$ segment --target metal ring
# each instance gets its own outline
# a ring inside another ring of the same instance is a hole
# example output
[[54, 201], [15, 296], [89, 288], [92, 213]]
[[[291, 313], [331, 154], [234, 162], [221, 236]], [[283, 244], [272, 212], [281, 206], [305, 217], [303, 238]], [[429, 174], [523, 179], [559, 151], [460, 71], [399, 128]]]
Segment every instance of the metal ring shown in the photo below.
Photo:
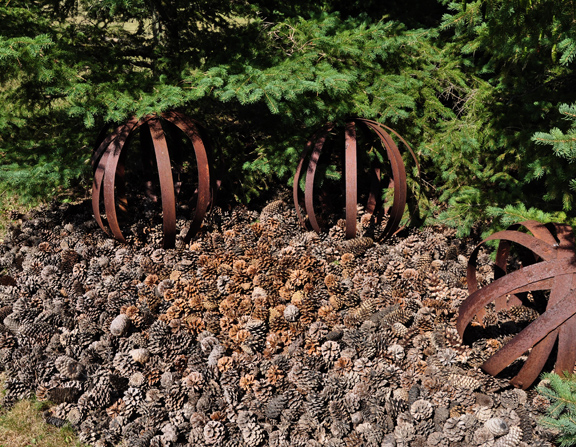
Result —
[[[115, 238], [122, 242], [126, 242], [119, 225], [116, 210], [116, 202], [115, 191], [122, 193], [124, 185], [124, 166], [121, 158], [129, 135], [141, 126], [147, 123], [151, 133], [159, 175], [161, 191], [163, 215], [164, 247], [169, 248], [174, 246], [176, 233], [176, 209], [172, 169], [166, 141], [160, 121], [160, 117], [172, 123], [185, 133], [192, 143], [194, 149], [198, 170], [198, 196], [193, 218], [189, 229], [184, 239], [186, 244], [200, 228], [211, 199], [210, 169], [206, 150], [193, 121], [179, 112], [172, 111], [159, 115], [149, 115], [138, 121], [134, 116], [125, 124], [120, 126], [110, 135], [102, 141], [94, 152], [92, 162], [94, 173], [92, 196], [92, 206], [95, 218], [100, 227], [108, 234], [112, 233]], [[100, 213], [100, 199], [101, 193], [104, 197], [104, 204], [109, 230], [105, 226]]]
[[[387, 130], [391, 131], [403, 141], [416, 161], [416, 165], [419, 171], [420, 167], [411, 148], [399, 134], [386, 126], [371, 120], [357, 118], [352, 120], [348, 120], [345, 125], [345, 165], [344, 169], [346, 198], [346, 238], [353, 238], [356, 234], [357, 196], [357, 169], [356, 122], [360, 122], [375, 132], [381, 141], [391, 165], [394, 190], [394, 200], [389, 213], [390, 217], [380, 239], [387, 238], [397, 231], [406, 205], [407, 195], [406, 174], [403, 159], [396, 145]], [[309, 141], [301, 155], [295, 174], [293, 182], [293, 199], [300, 224], [305, 227], [304, 219], [300, 210], [299, 197], [299, 183], [305, 159], [310, 155], [306, 175], [304, 197], [305, 207], [312, 229], [317, 232], [321, 231], [314, 208], [313, 187], [318, 161], [328, 134], [335, 127], [329, 123]], [[368, 199], [367, 210], [371, 213], [376, 212], [378, 201], [376, 197], [380, 190], [380, 168], [375, 166]]]

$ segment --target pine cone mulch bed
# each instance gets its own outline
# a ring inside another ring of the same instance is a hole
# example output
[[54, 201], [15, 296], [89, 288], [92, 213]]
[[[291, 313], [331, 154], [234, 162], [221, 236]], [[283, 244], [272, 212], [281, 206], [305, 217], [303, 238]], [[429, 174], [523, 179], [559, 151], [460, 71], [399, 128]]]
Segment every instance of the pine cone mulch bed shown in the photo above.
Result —
[[[301, 230], [295, 211], [278, 199], [256, 212], [239, 206], [230, 211], [213, 209], [197, 238], [184, 245], [185, 223], [180, 217], [176, 249], [160, 249], [161, 224], [145, 206], [139, 211], [141, 218], [126, 231], [126, 246], [108, 238], [95, 224], [89, 206], [67, 205], [34, 211], [0, 244], [0, 366], [7, 376], [4, 406], [31, 395], [54, 403], [45, 418], [52, 424], [72, 423], [83, 442], [98, 446], [192, 446], [553, 446], [553, 434], [536, 424], [549, 402], [534, 392], [514, 389], [508, 381], [523, 364], [520, 357], [498, 379], [486, 374], [478, 367], [539, 314], [533, 308], [521, 306], [498, 312], [489, 308], [471, 346], [461, 342], [454, 326], [459, 306], [466, 297], [466, 263], [475, 241], [456, 239], [452, 230], [434, 226], [374, 244], [370, 215], [359, 212], [358, 239], [344, 240], [344, 221], [335, 222], [325, 235]], [[490, 255], [482, 251], [477, 258], [479, 284], [486, 285], [493, 279]]]

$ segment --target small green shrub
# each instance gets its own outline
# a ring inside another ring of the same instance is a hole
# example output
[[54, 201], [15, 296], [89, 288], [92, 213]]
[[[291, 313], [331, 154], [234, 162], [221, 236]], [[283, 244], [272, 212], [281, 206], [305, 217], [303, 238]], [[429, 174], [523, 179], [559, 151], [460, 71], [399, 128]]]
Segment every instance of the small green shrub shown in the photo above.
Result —
[[551, 403], [547, 411], [548, 416], [541, 418], [539, 423], [560, 433], [558, 439], [560, 447], [576, 446], [576, 375], [572, 374], [561, 376], [554, 373], [547, 373], [542, 376], [547, 381], [544, 385], [540, 385], [537, 390], [541, 395], [547, 397]]

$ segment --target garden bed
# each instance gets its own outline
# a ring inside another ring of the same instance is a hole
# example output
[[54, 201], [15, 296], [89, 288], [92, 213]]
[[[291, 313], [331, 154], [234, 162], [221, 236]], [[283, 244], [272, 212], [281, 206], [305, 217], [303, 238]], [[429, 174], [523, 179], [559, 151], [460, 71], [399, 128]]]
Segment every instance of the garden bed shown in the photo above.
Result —
[[[478, 366], [537, 315], [531, 308], [519, 307], [485, 316], [486, 329], [476, 326], [470, 344], [462, 344], [454, 327], [458, 308], [467, 295], [465, 284], [467, 257], [478, 241], [456, 238], [454, 231], [440, 226], [409, 230], [382, 243], [373, 242], [380, 229], [360, 209], [357, 239], [345, 241], [343, 221], [333, 222], [327, 234], [303, 231], [293, 209], [277, 199], [258, 211], [236, 206], [231, 210], [213, 209], [198, 236], [188, 246], [182, 243], [186, 224], [180, 209], [176, 249], [159, 249], [163, 231], [151, 203], [133, 212], [139, 218], [125, 224], [126, 246], [109, 238], [95, 224], [88, 203], [56, 206], [31, 212], [18, 228], [11, 230], [0, 247], [0, 363], [7, 377], [4, 406], [30, 396], [55, 403], [45, 418], [54, 425], [69, 423], [78, 430], [81, 441], [95, 445], [165, 446], [204, 445], [244, 446], [550, 446], [554, 435], [536, 424], [549, 402], [532, 390], [515, 390], [508, 382], [522, 364], [521, 358], [498, 378], [485, 374]], [[479, 278], [482, 285], [492, 281], [492, 262], [488, 253], [479, 255]]]

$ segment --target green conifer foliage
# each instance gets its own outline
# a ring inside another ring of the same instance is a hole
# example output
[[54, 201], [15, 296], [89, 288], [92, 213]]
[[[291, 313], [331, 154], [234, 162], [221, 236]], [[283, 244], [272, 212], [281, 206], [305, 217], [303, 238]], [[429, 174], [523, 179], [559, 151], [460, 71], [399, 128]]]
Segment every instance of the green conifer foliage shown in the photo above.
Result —
[[543, 378], [547, 383], [538, 387], [536, 391], [550, 400], [550, 405], [547, 411], [548, 416], [541, 418], [538, 422], [544, 426], [556, 430], [560, 433], [558, 439], [560, 447], [567, 447], [576, 445], [576, 376], [572, 375], [560, 376], [554, 373], [545, 373]]
[[74, 176], [67, 162], [74, 158], [70, 156], [71, 151], [64, 145], [71, 135], [59, 121], [66, 113], [59, 100], [58, 85], [59, 79], [70, 75], [66, 67], [59, 64], [57, 59], [60, 52], [51, 33], [49, 20], [36, 15], [33, 8], [14, 5], [0, 7], [3, 32], [0, 38], [0, 140], [2, 163], [0, 182], [13, 193], [27, 191], [32, 195], [45, 192], [57, 186], [68, 186], [70, 178]]
[[[97, 0], [24, 2], [15, 0], [0, 7], [0, 19], [4, 24], [13, 16], [21, 17], [19, 26], [0, 28], [3, 61], [16, 60], [27, 64], [8, 73], [1, 92], [3, 103], [10, 104], [0, 119], [0, 137], [5, 161], [0, 171], [0, 184], [28, 198], [68, 187], [75, 178], [86, 179], [90, 145], [102, 124], [123, 122], [130, 114], [142, 115], [177, 108], [205, 122], [217, 144], [224, 149], [230, 190], [242, 201], [259, 194], [272, 182], [288, 182], [307, 137], [320, 125], [357, 115], [388, 122], [412, 141], [423, 136], [430, 139], [437, 122], [454, 116], [454, 111], [440, 99], [447, 87], [465, 84], [456, 65], [445, 63], [435, 41], [439, 33], [434, 29], [413, 29], [394, 19], [379, 2], [343, 4], [329, 1], [312, 4], [301, 1], [278, 7], [267, 2], [183, 1]], [[436, 14], [435, 8], [423, 7], [409, 22], [414, 25], [428, 21]], [[361, 11], [368, 7], [373, 16]]]
[[[563, 104], [559, 108], [560, 113], [566, 122], [570, 123], [570, 127], [565, 132], [557, 127], [551, 129], [549, 133], [537, 132], [532, 139], [537, 144], [551, 146], [555, 157], [560, 161], [553, 165], [548, 165], [541, 163], [534, 163], [533, 167], [535, 176], [541, 177], [545, 177], [546, 189], [545, 200], [554, 201], [561, 201], [565, 211], [569, 212], [573, 210], [574, 202], [574, 193], [576, 190], [576, 177], [573, 171], [573, 164], [576, 160], [576, 104], [571, 105]], [[567, 166], [562, 160], [569, 161]]]
[[443, 48], [448, 52], [451, 48], [453, 58], [460, 58], [470, 88], [461, 97], [459, 119], [444, 122], [426, 153], [434, 159], [444, 183], [438, 183], [441, 201], [447, 204], [447, 210], [439, 216], [441, 220], [460, 227], [463, 234], [476, 222], [495, 217], [497, 227], [506, 226], [507, 222], [535, 218], [545, 221], [572, 219], [570, 204], [571, 195], [564, 180], [571, 178], [570, 166], [546, 148], [537, 145], [532, 136], [543, 129], [554, 127], [560, 120], [555, 108], [561, 103], [575, 99], [573, 62], [575, 37], [574, 30], [575, 5], [573, 1], [554, 0], [443, 1], [450, 10], [443, 18], [442, 29], [451, 33], [451, 43]]

